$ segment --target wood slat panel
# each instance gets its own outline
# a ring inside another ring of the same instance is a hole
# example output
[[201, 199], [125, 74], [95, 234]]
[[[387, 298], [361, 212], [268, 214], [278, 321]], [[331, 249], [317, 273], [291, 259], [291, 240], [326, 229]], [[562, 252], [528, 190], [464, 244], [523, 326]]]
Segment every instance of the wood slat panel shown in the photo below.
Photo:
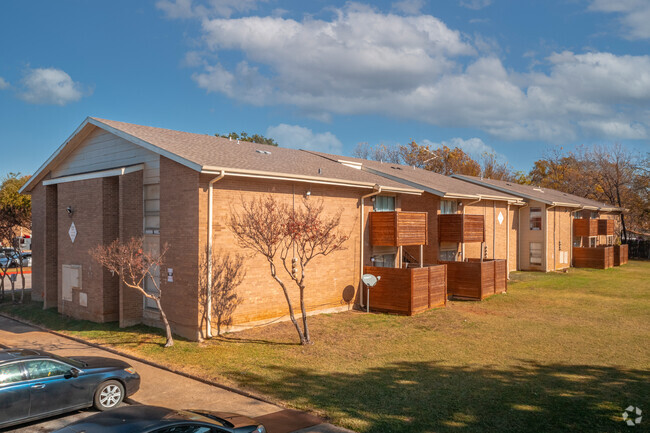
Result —
[[447, 265], [447, 288], [448, 294], [459, 298], [474, 299], [481, 300], [493, 294], [505, 292], [507, 288], [507, 269], [505, 260], [496, 260], [476, 261], [475, 260], [463, 262], [441, 262]]
[[480, 215], [446, 214], [438, 215], [439, 242], [484, 242], [485, 238], [484, 225], [484, 217]]
[[589, 237], [598, 235], [598, 219], [573, 219], [573, 226], [574, 236], [579, 237]]
[[584, 247], [573, 247], [573, 266], [579, 268], [588, 268], [605, 269], [614, 266], [614, 246], [603, 246], [592, 248]]
[[614, 265], [619, 266], [628, 263], [628, 247], [627, 243], [622, 245], [614, 245]]
[[409, 315], [420, 313], [429, 309], [446, 305], [446, 267], [441, 265], [428, 267], [403, 269], [395, 268], [372, 267], [368, 266], [364, 267], [364, 272], [381, 277], [376, 286], [370, 289], [369, 306], [374, 311], [378, 311]]
[[397, 246], [426, 245], [428, 236], [428, 224], [426, 212], [394, 212], [369, 212], [370, 238], [371, 244], [375, 246]]
[[609, 236], [614, 235], [614, 227], [615, 221], [611, 219], [598, 219], [598, 231], [598, 235], [604, 235]]

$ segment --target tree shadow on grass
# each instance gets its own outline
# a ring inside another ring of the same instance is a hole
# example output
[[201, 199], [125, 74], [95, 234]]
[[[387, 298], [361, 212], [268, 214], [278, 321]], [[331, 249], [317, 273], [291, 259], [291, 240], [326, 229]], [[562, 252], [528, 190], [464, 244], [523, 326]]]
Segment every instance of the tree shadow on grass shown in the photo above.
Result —
[[[423, 362], [402, 362], [379, 368], [372, 368], [363, 373], [322, 374], [309, 368], [266, 367], [275, 371], [274, 379], [231, 370], [228, 374], [242, 384], [303, 407], [309, 407], [329, 413], [334, 422], [366, 432], [519, 432], [523, 431], [538, 432], [598, 432], [629, 431], [629, 427], [622, 421], [622, 413], [629, 405], [650, 409], [649, 383], [650, 373], [646, 371], [588, 365], [539, 364], [533, 361], [522, 361], [520, 366], [508, 369], [492, 367], [452, 367]], [[646, 427], [650, 420], [644, 421], [639, 427]]]
[[213, 339], [220, 342], [228, 343], [243, 344], [257, 344], [266, 345], [289, 346], [300, 346], [300, 343], [284, 342], [267, 340], [263, 339], [247, 338], [240, 338], [228, 335], [222, 335]]

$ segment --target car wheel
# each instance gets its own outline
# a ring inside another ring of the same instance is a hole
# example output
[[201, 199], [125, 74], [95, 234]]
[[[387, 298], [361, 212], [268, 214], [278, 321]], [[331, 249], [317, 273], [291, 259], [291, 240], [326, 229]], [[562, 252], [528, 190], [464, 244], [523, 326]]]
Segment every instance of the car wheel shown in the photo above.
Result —
[[94, 396], [94, 405], [98, 410], [103, 411], [117, 407], [122, 401], [124, 397], [124, 386], [119, 382], [114, 380], [110, 380], [102, 383], [97, 389]]

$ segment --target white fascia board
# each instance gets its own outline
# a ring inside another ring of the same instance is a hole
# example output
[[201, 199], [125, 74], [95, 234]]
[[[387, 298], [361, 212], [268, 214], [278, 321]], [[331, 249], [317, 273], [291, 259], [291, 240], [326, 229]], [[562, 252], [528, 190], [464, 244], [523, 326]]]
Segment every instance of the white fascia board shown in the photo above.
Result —
[[415, 188], [441, 197], [445, 196], [444, 192], [428, 187], [424, 185], [401, 178], [396, 176], [390, 175], [384, 172], [370, 168], [371, 167], [362, 166], [362, 170], [391, 180], [411, 186]]
[[202, 168], [200, 164], [194, 162], [181, 157], [178, 155], [158, 147], [148, 142], [120, 130], [112, 127], [93, 118], [87, 118], [88, 122], [132, 143], [140, 146], [150, 151], [158, 154], [196, 171], [200, 172]]
[[99, 171], [60, 177], [43, 181], [43, 185], [51, 185], [76, 181], [107, 177], [124, 175], [138, 171], [143, 170], [144, 166], [143, 164], [138, 164], [136, 165], [123, 167]]
[[502, 192], [510, 194], [515, 194], [523, 198], [540, 202], [546, 204], [552, 205], [553, 202], [535, 197], [525, 194], [518, 192], [511, 191], [505, 188], [500, 187], [473, 179], [467, 178], [461, 175], [453, 175], [450, 177], [472, 183], [477, 185], [496, 190]]
[[581, 208], [582, 206], [578, 204], [572, 203], [554, 202], [552, 202], [551, 205], [554, 206], [564, 207]]
[[[280, 173], [238, 169], [213, 167], [205, 166], [201, 171], [202, 174], [218, 174], [225, 173], [227, 177], [229, 176], [267, 179], [289, 181], [330, 185], [360, 188], [375, 188], [376, 184], [372, 183], [358, 182], [347, 182], [336, 179], [314, 177]], [[401, 193], [419, 195], [424, 191], [405, 188], [388, 187], [381, 185], [382, 191]]]

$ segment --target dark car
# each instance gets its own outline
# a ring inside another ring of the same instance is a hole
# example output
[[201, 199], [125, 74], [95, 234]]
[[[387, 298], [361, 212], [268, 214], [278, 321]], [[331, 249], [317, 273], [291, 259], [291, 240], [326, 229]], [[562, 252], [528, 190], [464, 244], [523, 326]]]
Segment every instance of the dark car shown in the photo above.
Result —
[[132, 406], [125, 406], [88, 417], [53, 433], [174, 433], [265, 433], [266, 431], [263, 425], [248, 417], [232, 413], [207, 411], [203, 410], [175, 410], [167, 408], [154, 406], [136, 405]]
[[0, 428], [51, 416], [92, 406], [100, 410], [113, 408], [120, 404], [125, 397], [134, 393], [139, 389], [140, 377], [130, 365], [120, 360], [100, 357], [77, 356], [70, 358], [58, 356], [44, 351], [21, 349], [0, 350]]

